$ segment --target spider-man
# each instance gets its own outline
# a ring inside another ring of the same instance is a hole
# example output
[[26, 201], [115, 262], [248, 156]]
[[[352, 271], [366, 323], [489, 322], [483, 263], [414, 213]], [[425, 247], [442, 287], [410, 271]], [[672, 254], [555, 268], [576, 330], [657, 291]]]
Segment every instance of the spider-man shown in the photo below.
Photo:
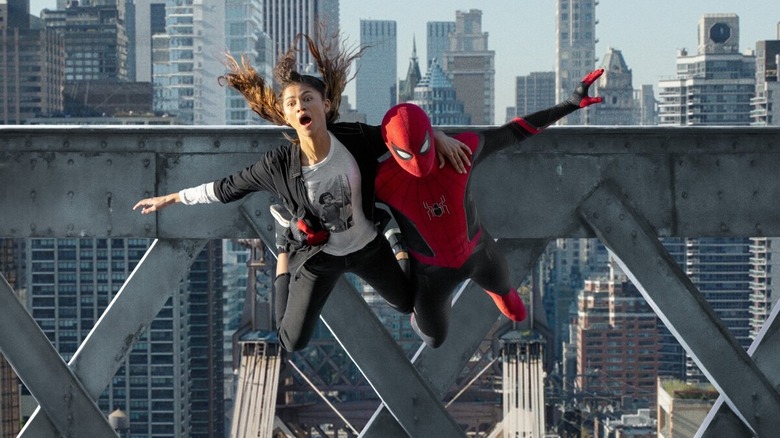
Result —
[[[506, 260], [493, 239], [481, 225], [470, 186], [471, 169], [459, 174], [452, 166], [439, 167], [434, 165], [435, 157], [432, 126], [425, 112], [414, 104], [404, 103], [390, 109], [382, 122], [383, 136], [394, 158], [380, 162], [376, 183], [376, 199], [390, 207], [398, 224], [411, 256], [411, 270], [416, 296], [412, 322], [415, 330], [429, 346], [436, 348], [445, 340], [447, 333], [451, 294], [457, 284], [470, 278], [489, 294], [503, 314], [516, 322], [526, 318], [526, 310], [517, 292], [511, 285]], [[478, 165], [489, 155], [503, 148], [517, 144], [574, 111], [602, 101], [601, 97], [588, 97], [589, 86], [603, 74], [602, 68], [585, 76], [571, 96], [564, 102], [533, 114], [516, 118], [501, 127], [475, 132], [460, 133], [454, 137], [468, 147], [472, 155], [473, 167]]]

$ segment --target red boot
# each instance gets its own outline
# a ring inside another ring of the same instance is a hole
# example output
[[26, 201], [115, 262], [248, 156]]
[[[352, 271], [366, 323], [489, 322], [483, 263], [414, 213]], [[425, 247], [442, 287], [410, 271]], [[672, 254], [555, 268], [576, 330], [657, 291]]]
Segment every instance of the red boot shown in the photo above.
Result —
[[520, 297], [515, 289], [511, 289], [508, 293], [502, 295], [486, 290], [488, 294], [493, 300], [500, 311], [503, 314], [511, 320], [517, 322], [523, 321], [527, 315], [525, 307]]

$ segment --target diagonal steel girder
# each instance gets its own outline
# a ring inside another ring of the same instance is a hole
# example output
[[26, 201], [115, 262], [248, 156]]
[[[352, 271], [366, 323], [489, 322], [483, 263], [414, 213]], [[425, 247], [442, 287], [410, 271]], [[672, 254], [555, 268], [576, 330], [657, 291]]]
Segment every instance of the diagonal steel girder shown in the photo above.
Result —
[[[769, 316], [747, 351], [760, 370], [766, 375], [775, 388], [780, 388], [780, 378], [775, 371], [780, 367], [780, 319], [778, 315], [780, 311], [780, 306], [774, 305]], [[750, 438], [754, 436], [740, 419], [725, 403], [725, 398], [721, 395], [713, 406], [695, 436], [703, 438], [717, 438], [721, 437]]]
[[79, 380], [67, 366], [51, 344], [47, 337], [20, 301], [4, 277], [0, 273], [0, 349], [21, 380], [39, 402], [46, 414], [43, 418], [47, 427], [58, 437], [107, 436], [116, 436], [107, 419], [102, 413]]
[[780, 428], [780, 396], [770, 382], [717, 316], [692, 282], [677, 265], [644, 218], [630, 206], [618, 187], [606, 181], [579, 205], [579, 214], [612, 253], [618, 263], [664, 323], [746, 426], [759, 436], [774, 436]]
[[[392, 338], [366, 302], [349, 282], [341, 278], [328, 299], [321, 314], [322, 320], [367, 380], [382, 401], [389, 406], [392, 418], [401, 431], [401, 436], [426, 437], [444, 436], [451, 437], [464, 436], [463, 430], [452, 418], [428, 383], [416, 371], [396, 342]], [[239, 210], [243, 218], [256, 234], [260, 236], [271, 250], [275, 249], [273, 227], [265, 226], [251, 213], [253, 209], [244, 202]], [[265, 213], [273, 201], [265, 197], [254, 197], [254, 208]]]
[[[464, 284], [453, 305], [450, 318], [451, 323], [447, 341], [435, 350], [423, 345], [412, 361], [418, 372], [430, 385], [440, 400], [446, 392], [455, 382], [467, 363], [499, 316], [499, 312], [492, 301], [478, 285], [470, 281]], [[512, 274], [513, 284], [518, 284], [527, 276], [546, 247], [548, 241], [544, 239], [501, 239], [498, 243], [502, 251], [506, 254]], [[386, 404], [381, 404], [375, 412], [360, 434], [360, 438], [371, 438], [406, 437], [404, 430], [388, 410]]]
[[[60, 365], [73, 374], [86, 391], [84, 397], [94, 405], [123, 363], [133, 345], [149, 326], [181, 281], [194, 259], [207, 241], [203, 240], [176, 240], [158, 239], [153, 242], [144, 256], [130, 275], [67, 365], [55, 351], [56, 358], [43, 363]], [[65, 435], [52, 425], [50, 412], [66, 394], [60, 393], [43, 399], [36, 397], [40, 404], [20, 433], [19, 438], [55, 438]], [[88, 429], [72, 436], [81, 437], [106, 436], [97, 429]], [[49, 382], [62, 382], [67, 377], [62, 371], [57, 376], [40, 373]], [[84, 421], [84, 427], [95, 422], [95, 417], [90, 422]], [[98, 409], [96, 414], [91, 413], [90, 418], [98, 414], [105, 419]], [[18, 351], [26, 351], [30, 347], [23, 347]]]

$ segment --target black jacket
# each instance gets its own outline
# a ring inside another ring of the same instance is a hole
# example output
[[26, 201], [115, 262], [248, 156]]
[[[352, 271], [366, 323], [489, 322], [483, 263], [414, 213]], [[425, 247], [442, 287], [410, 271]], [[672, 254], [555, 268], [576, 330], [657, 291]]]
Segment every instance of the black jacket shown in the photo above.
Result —
[[[268, 191], [277, 195], [294, 218], [303, 218], [316, 230], [321, 230], [322, 226], [308, 197], [302, 176], [300, 156], [300, 145], [296, 143], [288, 143], [268, 152], [258, 161], [250, 166], [225, 178], [215, 181], [214, 186], [216, 197], [223, 203], [232, 202], [257, 191]], [[336, 123], [328, 126], [328, 130], [341, 142], [354, 157], [360, 170], [362, 195], [362, 207], [366, 217], [373, 222], [378, 221], [377, 215], [383, 211], [375, 208], [375, 182], [378, 158], [388, 151], [382, 137], [380, 127], [357, 123]], [[299, 242], [291, 242], [290, 261], [290, 272], [296, 272], [303, 262], [320, 250], [321, 246], [313, 247], [304, 245]]]

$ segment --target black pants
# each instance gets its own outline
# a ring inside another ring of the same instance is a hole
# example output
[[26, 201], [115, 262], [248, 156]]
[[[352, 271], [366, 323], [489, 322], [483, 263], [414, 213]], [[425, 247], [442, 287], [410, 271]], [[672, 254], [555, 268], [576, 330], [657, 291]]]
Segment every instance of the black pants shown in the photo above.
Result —
[[500, 295], [504, 295], [512, 290], [506, 258], [486, 230], [482, 229], [479, 243], [472, 254], [460, 268], [448, 268], [422, 264], [411, 257], [411, 269], [415, 291], [415, 306], [414, 311], [418, 334], [428, 346], [436, 348], [442, 344], [447, 336], [451, 303], [451, 294], [457, 285], [470, 278], [482, 288]]
[[[309, 342], [326, 301], [340, 276], [345, 273], [350, 272], [359, 276], [375, 289], [393, 308], [404, 313], [411, 313], [414, 305], [414, 297], [411, 284], [399, 266], [387, 241], [381, 234], [377, 232], [377, 237], [362, 249], [345, 256], [335, 256], [320, 252], [307, 261], [297, 273], [292, 273], [288, 291], [277, 290], [275, 310], [280, 343], [288, 352], [304, 348]], [[345, 319], [351, 317], [344, 314]]]

